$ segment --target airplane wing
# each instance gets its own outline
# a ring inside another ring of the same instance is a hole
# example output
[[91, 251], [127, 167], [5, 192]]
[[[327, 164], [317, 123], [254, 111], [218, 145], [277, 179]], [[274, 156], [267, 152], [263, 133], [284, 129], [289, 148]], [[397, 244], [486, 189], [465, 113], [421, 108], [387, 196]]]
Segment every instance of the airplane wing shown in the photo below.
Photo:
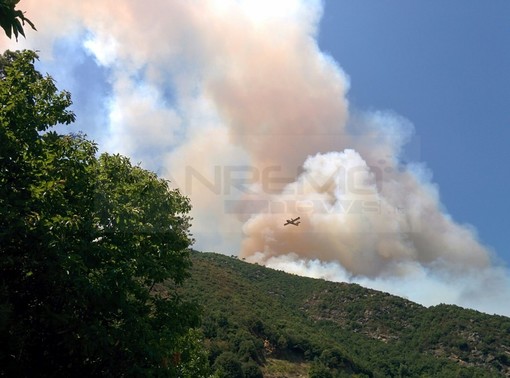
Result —
[[298, 223], [302, 223], [298, 221], [300, 218], [301, 217], [296, 217], [298, 218], [294, 218], [288, 219], [287, 218], [286, 223], [284, 223], [284, 226], [291, 224], [296, 226], [300, 224]]

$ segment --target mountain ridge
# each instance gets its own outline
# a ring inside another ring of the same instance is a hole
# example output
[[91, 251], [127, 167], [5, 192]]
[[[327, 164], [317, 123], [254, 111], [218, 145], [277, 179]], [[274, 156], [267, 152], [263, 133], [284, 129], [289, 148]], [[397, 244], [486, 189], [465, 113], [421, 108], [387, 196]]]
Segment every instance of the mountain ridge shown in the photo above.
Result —
[[[202, 328], [212, 367], [221, 353], [230, 352], [238, 356], [240, 363], [257, 363], [265, 377], [322, 376], [313, 372], [323, 371], [326, 376], [366, 376], [370, 377], [397, 376], [446, 376], [489, 377], [510, 376], [510, 318], [498, 315], [490, 315], [452, 305], [423, 306], [406, 299], [355, 284], [333, 282], [294, 275], [216, 253], [192, 251], [193, 265], [191, 276], [181, 290], [181, 294], [199, 303], [204, 311]], [[302, 368], [290, 375], [289, 371], [300, 364]], [[280, 372], [271, 370], [274, 364], [279, 365]]]

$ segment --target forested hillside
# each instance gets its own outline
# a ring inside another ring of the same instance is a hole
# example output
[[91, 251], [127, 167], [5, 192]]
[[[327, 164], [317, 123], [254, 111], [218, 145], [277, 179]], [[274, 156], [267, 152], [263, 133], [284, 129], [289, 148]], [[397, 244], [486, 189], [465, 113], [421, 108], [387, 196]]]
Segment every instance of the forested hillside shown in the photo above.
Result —
[[337, 283], [301, 277], [270, 269], [219, 254], [194, 252], [192, 274], [182, 290], [183, 295], [201, 304], [203, 313], [202, 329], [211, 365], [218, 367], [226, 361], [232, 366], [242, 366], [254, 376], [276, 377], [307, 376], [315, 377], [364, 376], [496, 377], [510, 375], [510, 319], [502, 316], [492, 316], [454, 306], [444, 305], [426, 308], [410, 301], [384, 293], [367, 289], [355, 284]]

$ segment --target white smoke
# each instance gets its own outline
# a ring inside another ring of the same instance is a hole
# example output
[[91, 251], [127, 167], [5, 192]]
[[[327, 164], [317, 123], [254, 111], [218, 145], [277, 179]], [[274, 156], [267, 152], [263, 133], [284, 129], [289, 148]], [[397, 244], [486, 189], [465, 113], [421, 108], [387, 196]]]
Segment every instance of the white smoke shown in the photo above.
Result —
[[[178, 1], [156, 0], [149, 3], [136, 0], [109, 1], [91, 0], [44, 1], [25, 0], [19, 5], [37, 25], [38, 33], [28, 32], [27, 39], [13, 48], [28, 47], [41, 51], [42, 63], [53, 61], [55, 70], [61, 65], [79, 67], [79, 60], [71, 54], [61, 63], [54, 47], [63, 41], [92, 56], [108, 77], [108, 93], [104, 99], [106, 130], [95, 130], [93, 135], [106, 150], [123, 153], [169, 178], [192, 198], [196, 248], [233, 254], [237, 251], [246, 259], [302, 275], [353, 282], [395, 293], [428, 305], [445, 301], [509, 315], [510, 286], [507, 272], [494, 266], [490, 252], [480, 244], [472, 227], [455, 223], [440, 202], [439, 191], [422, 163], [402, 164], [402, 151], [414, 132], [409, 121], [387, 111], [350, 115], [347, 95], [349, 80], [338, 64], [318, 49], [316, 38], [322, 10], [321, 1], [217, 0]], [[87, 91], [87, 78], [74, 78], [71, 90]], [[300, 216], [302, 222], [298, 227], [282, 225], [287, 218]], [[71, 71], [61, 68], [69, 80]], [[78, 123], [86, 131], [94, 127]], [[3, 47], [14, 47], [2, 40]]]

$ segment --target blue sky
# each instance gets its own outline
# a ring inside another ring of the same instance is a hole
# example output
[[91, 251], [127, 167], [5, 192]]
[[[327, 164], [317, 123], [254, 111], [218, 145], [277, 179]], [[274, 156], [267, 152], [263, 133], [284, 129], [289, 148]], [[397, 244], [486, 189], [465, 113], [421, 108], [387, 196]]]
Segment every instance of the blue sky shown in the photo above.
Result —
[[433, 181], [439, 185], [442, 203], [457, 222], [472, 224], [477, 230], [481, 241], [494, 249], [499, 257], [510, 263], [509, 235], [510, 201], [507, 196], [510, 185], [510, 39], [510, 2], [502, 0], [480, 1], [385, 1], [344, 0], [325, 2], [325, 9], [320, 25], [319, 44], [322, 50], [330, 53], [350, 77], [351, 85], [348, 98], [356, 109], [390, 109], [410, 120], [416, 129], [413, 150], [433, 172]]
[[[360, 284], [410, 298], [422, 304], [454, 303], [492, 313], [510, 315], [510, 253], [507, 228], [510, 205], [505, 193], [510, 185], [510, 111], [510, 23], [510, 1], [494, 0], [487, 2], [464, 0], [439, 1], [341, 0], [197, 0], [193, 2], [154, 0], [150, 9], [137, 0], [120, 0], [116, 2], [69, 0], [23, 0], [19, 5], [37, 25], [38, 32], [27, 31], [27, 39], [19, 42], [0, 40], [3, 48], [30, 48], [40, 51], [39, 69], [55, 77], [58, 87], [71, 91], [77, 118], [76, 124], [60, 131], [82, 131], [99, 143], [100, 150], [129, 156], [131, 160], [169, 179], [192, 199], [193, 228], [197, 249], [236, 254], [250, 261], [298, 274]], [[229, 204], [275, 204], [276, 213], [264, 208], [224, 207]], [[283, 227], [282, 219], [301, 215], [302, 223], [296, 228]], [[415, 133], [400, 155], [401, 144], [411, 123]], [[189, 167], [211, 185], [189, 179]], [[354, 188], [364, 188], [363, 196], [348, 187], [355, 181]], [[298, 200], [313, 207], [292, 208]]]

